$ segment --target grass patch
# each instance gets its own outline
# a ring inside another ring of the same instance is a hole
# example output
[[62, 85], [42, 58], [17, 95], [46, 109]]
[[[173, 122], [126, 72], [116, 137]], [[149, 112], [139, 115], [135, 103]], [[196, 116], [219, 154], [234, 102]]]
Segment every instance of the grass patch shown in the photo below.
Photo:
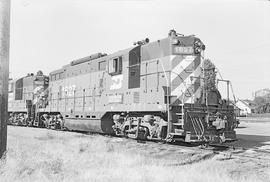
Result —
[[[232, 182], [233, 181], [266, 181], [268, 177], [264, 171], [262, 176], [254, 170], [244, 171], [254, 164], [246, 166], [243, 162], [240, 167], [236, 159], [223, 161], [215, 160], [210, 151], [196, 150], [166, 145], [152, 142], [143, 144], [132, 140], [95, 135], [85, 135], [77, 133], [65, 132], [60, 132], [48, 130], [8, 127], [8, 149], [5, 162], [2, 160], [0, 164], [0, 181], [10, 182], [17, 181], [63, 181], [67, 182], [72, 181], [92, 181], [101, 182], [106, 181], [131, 182], [136, 181], [153, 182], [151, 181], [159, 182], [168, 181], [172, 182], [187, 181], [203, 181], [207, 182], [218, 181]], [[16, 135], [16, 133], [21, 133], [23, 129], [25, 135]]]

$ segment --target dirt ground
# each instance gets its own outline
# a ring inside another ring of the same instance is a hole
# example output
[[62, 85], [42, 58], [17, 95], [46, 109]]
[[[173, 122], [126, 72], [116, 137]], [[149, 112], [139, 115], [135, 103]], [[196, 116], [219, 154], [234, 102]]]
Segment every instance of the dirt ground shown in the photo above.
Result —
[[152, 142], [138, 143], [137, 141], [128, 139], [97, 135], [96, 134], [88, 135], [72, 132], [65, 132], [34, 128], [18, 127], [8, 126], [8, 148], [6, 156], [6, 160], [2, 160], [0, 164], [0, 181], [111, 181], [180, 181], [216, 181], [224, 181], [228, 182], [235, 181], [248, 181], [252, 182], [257, 181], [270, 181], [270, 122], [258, 122], [244, 118], [241, 122], [237, 131], [238, 141], [230, 144], [231, 148], [225, 151], [215, 151], [208, 149], [202, 149], [198, 147], [188, 147], [162, 144]]

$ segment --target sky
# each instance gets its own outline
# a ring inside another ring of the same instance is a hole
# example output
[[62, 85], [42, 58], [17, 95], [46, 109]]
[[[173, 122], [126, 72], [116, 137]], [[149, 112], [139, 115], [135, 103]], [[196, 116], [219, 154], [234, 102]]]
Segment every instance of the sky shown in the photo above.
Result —
[[40, 70], [47, 74], [74, 60], [97, 52], [112, 53], [122, 49], [132, 47], [133, 42], [147, 38], [153, 41], [167, 37], [169, 30], [173, 29], [182, 34], [189, 35], [194, 34], [202, 40], [206, 46], [205, 57], [210, 58], [219, 69], [223, 78], [231, 80], [236, 98], [247, 99], [252, 99], [252, 93], [257, 90], [270, 87], [270, 1], [266, 0], [192, 0], [99, 0], [14, 0], [11, 5], [10, 50], [10, 75], [14, 78], [18, 78], [30, 73]]

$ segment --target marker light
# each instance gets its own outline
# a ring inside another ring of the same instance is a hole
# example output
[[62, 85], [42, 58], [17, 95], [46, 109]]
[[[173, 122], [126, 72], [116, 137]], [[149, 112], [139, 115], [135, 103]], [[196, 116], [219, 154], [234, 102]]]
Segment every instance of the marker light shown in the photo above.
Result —
[[181, 42], [177, 39], [172, 39], [172, 43], [173, 45], [177, 45]]

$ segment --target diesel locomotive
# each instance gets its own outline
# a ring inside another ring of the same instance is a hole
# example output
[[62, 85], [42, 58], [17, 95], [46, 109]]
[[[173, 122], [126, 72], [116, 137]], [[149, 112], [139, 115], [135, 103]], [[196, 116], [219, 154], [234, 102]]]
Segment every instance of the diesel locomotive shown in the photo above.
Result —
[[8, 108], [9, 116], [8, 124], [18, 125], [33, 126], [39, 126], [39, 122], [35, 118], [36, 112], [38, 112], [38, 102], [44, 102], [40, 107], [45, 107], [45, 103], [47, 99], [44, 94], [49, 85], [49, 77], [43, 74], [42, 71], [38, 71], [37, 74], [31, 73], [27, 74], [27, 76], [15, 80], [11, 79], [9, 80], [8, 95]]
[[49, 127], [68, 130], [94, 132], [146, 140], [158, 140], [170, 142], [180, 141], [189, 143], [196, 142], [223, 142], [235, 140], [236, 136], [234, 129], [236, 119], [233, 107], [228, 100], [222, 99], [218, 90], [208, 86], [207, 75], [215, 74], [215, 68], [208, 69], [203, 66], [205, 45], [199, 38], [193, 35], [187, 36], [178, 34], [175, 30], [171, 30], [166, 38], [161, 39], [151, 42], [147, 39], [135, 42], [133, 47], [110, 54], [98, 53], [73, 61], [59, 69], [51, 72], [48, 77], [39, 72], [36, 76], [32, 74], [17, 80], [11, 81], [9, 108], [10, 116], [10, 123], [23, 123], [41, 127]]

